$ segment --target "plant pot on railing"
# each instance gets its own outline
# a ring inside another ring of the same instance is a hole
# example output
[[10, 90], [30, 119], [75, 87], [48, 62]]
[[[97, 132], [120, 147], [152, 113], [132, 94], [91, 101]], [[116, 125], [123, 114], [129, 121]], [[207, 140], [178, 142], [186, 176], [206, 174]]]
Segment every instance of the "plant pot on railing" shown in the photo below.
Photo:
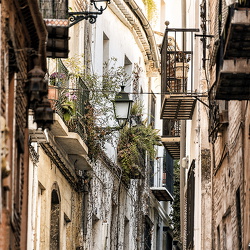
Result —
[[56, 86], [48, 85], [48, 99], [51, 104], [52, 109], [55, 109], [56, 103], [56, 102], [58, 99], [58, 87]]
[[61, 104], [61, 106], [63, 115], [63, 119], [67, 122], [69, 122], [74, 116], [75, 118], [75, 106], [73, 102], [74, 101], [68, 101]]
[[188, 77], [189, 64], [188, 63], [178, 62], [177, 62], [175, 66], [176, 67], [175, 70], [176, 68], [175, 74], [176, 72], [176, 78], [179, 79], [184, 79]]

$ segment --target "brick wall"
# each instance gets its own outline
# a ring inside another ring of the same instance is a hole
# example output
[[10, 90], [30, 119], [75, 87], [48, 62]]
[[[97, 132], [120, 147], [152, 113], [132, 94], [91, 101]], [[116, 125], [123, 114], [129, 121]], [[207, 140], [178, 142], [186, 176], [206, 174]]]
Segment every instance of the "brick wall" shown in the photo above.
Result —
[[227, 247], [229, 249], [239, 249], [239, 233], [237, 212], [236, 205], [236, 192], [239, 187], [241, 198], [242, 196], [243, 192], [243, 158], [242, 160], [243, 152], [242, 134], [241, 123], [241, 103], [237, 101], [229, 102], [229, 127], [223, 131], [217, 139], [214, 148], [215, 165], [213, 169], [213, 177], [212, 181], [213, 189], [213, 219], [214, 217], [213, 230], [214, 234], [213, 241], [215, 248], [219, 243], [220, 245], [219, 249], [223, 249]]

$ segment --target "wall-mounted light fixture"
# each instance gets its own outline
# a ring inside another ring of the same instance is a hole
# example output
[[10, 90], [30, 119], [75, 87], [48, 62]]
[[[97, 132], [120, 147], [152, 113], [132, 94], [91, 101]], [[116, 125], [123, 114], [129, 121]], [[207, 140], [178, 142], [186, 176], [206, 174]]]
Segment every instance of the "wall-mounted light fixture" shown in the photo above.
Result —
[[132, 106], [133, 100], [130, 100], [129, 97], [128, 92], [127, 94], [124, 90], [125, 86], [121, 86], [121, 90], [116, 96], [114, 101], [113, 102], [115, 114], [115, 117], [120, 127], [123, 128], [126, 124], [129, 119], [131, 106]]
[[53, 124], [53, 111], [51, 108], [50, 103], [47, 98], [44, 98], [42, 102], [37, 103], [35, 108], [34, 111], [34, 120], [37, 124], [37, 127], [40, 128], [44, 129], [46, 128], [50, 129], [51, 124]]
[[70, 25], [69, 25], [70, 27], [79, 22], [83, 20], [90, 20], [88, 21], [92, 24], [96, 22], [96, 20], [97, 16], [102, 14], [105, 9], [107, 8], [108, 4], [110, 4], [110, 0], [90, 0], [90, 4], [93, 5], [96, 10], [97, 11], [92, 11], [74, 12], [70, 12], [68, 13], [70, 17], [69, 16]]
[[47, 83], [44, 79], [44, 76], [45, 74], [39, 65], [35, 65], [33, 69], [28, 72], [28, 80], [26, 86], [27, 91], [29, 96], [29, 102], [31, 107], [37, 102], [41, 101], [43, 97], [47, 94], [48, 90], [47, 87]]

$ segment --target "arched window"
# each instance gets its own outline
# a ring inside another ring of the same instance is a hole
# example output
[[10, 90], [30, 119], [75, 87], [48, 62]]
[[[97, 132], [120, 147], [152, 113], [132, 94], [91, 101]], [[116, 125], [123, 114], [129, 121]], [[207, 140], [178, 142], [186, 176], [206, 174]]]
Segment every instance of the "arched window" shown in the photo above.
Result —
[[55, 250], [60, 249], [60, 198], [57, 185], [55, 183], [51, 194], [51, 204], [50, 223], [50, 249], [51, 249]]

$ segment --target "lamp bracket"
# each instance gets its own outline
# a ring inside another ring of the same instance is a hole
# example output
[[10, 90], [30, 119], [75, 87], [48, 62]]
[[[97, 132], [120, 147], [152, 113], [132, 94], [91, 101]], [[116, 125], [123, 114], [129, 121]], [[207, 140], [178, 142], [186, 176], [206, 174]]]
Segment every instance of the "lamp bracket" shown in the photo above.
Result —
[[90, 12], [92, 11], [76, 12], [70, 12], [68, 13], [70, 17], [69, 18], [70, 23], [69, 27], [71, 27], [79, 22], [83, 20], [89, 20], [89, 23], [94, 24], [96, 22], [97, 16], [102, 14], [103, 12], [103, 10], [99, 10], [101, 11]]

